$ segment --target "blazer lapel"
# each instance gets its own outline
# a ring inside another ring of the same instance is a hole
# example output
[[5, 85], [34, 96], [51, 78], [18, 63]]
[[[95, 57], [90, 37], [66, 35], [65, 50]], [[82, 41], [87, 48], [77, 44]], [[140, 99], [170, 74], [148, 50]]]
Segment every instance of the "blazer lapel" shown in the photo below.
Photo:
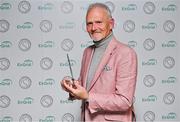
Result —
[[113, 52], [116, 47], [116, 41], [114, 37], [112, 37], [114, 38], [110, 41], [108, 46], [104, 53], [104, 54], [100, 62], [100, 64], [99, 64], [94, 76], [93, 80], [91, 82], [89, 90], [91, 89], [94, 84], [97, 80], [101, 73], [103, 71], [105, 66], [108, 62], [111, 57]]
[[91, 47], [90, 48], [87, 52], [86, 57], [87, 57], [85, 63], [85, 73], [84, 71], [85, 79], [83, 85], [86, 89], [86, 84], [88, 73], [90, 66], [92, 58], [94, 51], [94, 47], [93, 46]]

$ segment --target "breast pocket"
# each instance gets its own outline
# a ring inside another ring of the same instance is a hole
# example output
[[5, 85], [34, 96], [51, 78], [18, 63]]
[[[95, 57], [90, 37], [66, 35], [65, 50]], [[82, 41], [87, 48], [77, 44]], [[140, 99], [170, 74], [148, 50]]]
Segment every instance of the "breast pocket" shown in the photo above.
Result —
[[115, 73], [114, 69], [112, 65], [106, 64], [108, 65], [105, 65], [102, 72], [102, 76], [105, 78], [111, 78], [111, 79], [115, 77]]
[[102, 72], [101, 71], [100, 77], [99, 77], [97, 82], [96, 82], [100, 87], [101, 85], [101, 90], [105, 92], [113, 92], [115, 89], [115, 73], [113, 69], [112, 65], [105, 65]]

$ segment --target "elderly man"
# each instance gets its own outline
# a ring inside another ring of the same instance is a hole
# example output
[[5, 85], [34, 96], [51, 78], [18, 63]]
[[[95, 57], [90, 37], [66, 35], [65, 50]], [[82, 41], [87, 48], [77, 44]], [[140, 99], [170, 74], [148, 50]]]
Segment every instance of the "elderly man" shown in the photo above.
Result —
[[74, 84], [70, 84], [64, 80], [61, 81], [61, 85], [63, 89], [70, 93], [73, 99], [78, 99], [83, 100], [82, 109], [82, 121], [94, 121], [98, 122], [111, 121], [121, 121], [126, 122], [133, 121], [133, 98], [135, 91], [137, 72], [137, 58], [136, 54], [133, 49], [129, 48], [127, 45], [123, 44], [116, 39], [113, 34], [114, 20], [111, 15], [111, 12], [107, 6], [101, 3], [95, 3], [90, 5], [87, 11], [86, 20], [86, 25], [87, 31], [95, 44], [85, 49], [82, 60], [82, 64], [79, 79], [74, 81]]

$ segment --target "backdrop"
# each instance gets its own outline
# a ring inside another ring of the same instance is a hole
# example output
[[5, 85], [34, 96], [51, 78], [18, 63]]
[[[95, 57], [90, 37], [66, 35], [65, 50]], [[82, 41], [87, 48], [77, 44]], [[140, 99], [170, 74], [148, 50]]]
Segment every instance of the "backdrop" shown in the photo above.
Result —
[[85, 17], [87, 8], [90, 3], [99, 2], [105, 3], [111, 9], [115, 22], [114, 34], [118, 40], [130, 46], [137, 52], [138, 58], [138, 74], [136, 92], [134, 100], [136, 116], [138, 121], [180, 121], [180, 108], [178, 104], [180, 101], [179, 78], [180, 74], [179, 69], [179, 47], [178, 43], [180, 39], [180, 30], [179, 26], [180, 18], [180, 0], [95, 0], [69, 0], [67, 1], [59, 0], [0, 0], [0, 122], [10, 122], [14, 121], [25, 122], [37, 121], [42, 122], [53, 122], [57, 121], [72, 122], [80, 120], [80, 101], [67, 101], [68, 94], [61, 89], [59, 82], [64, 76], [70, 75], [66, 54], [69, 53], [71, 64], [75, 78], [78, 78], [83, 50], [93, 43], [86, 31], [85, 22]]

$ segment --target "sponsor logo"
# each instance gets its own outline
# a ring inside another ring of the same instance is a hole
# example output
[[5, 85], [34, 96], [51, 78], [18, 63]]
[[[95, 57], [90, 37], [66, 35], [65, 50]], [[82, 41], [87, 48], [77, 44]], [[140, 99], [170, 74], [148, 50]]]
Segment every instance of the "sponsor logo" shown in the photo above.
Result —
[[[60, 65], [59, 63], [60, 67], [68, 67], [69, 65], [68, 61], [64, 63], [60, 63]], [[70, 64], [71, 66], [75, 66], [76, 65], [76, 61], [71, 59], [70, 60]]]
[[39, 119], [39, 122], [55, 122], [55, 117], [53, 116], [46, 116], [45, 119]]
[[23, 76], [19, 81], [19, 86], [23, 89], [28, 89], [31, 85], [32, 82], [30, 78], [26, 76]]
[[40, 62], [40, 66], [43, 70], [47, 70], [51, 69], [53, 65], [53, 61], [48, 57], [43, 57], [45, 58], [42, 58]]
[[20, 122], [32, 122], [32, 117], [28, 114], [24, 114], [20, 116], [19, 121]]
[[124, 31], [130, 33], [134, 31], [135, 29], [135, 25], [134, 21], [130, 20], [128, 20], [124, 22], [123, 27]]
[[0, 79], [0, 86], [8, 86], [12, 85], [12, 80], [10, 79], [4, 79], [1, 81]]
[[67, 22], [63, 25], [59, 25], [59, 29], [73, 29], [75, 27], [75, 23], [73, 22]]
[[146, 25], [142, 25], [142, 29], [145, 30], [153, 30], [157, 28], [157, 24], [153, 22], [151, 22]]
[[0, 118], [0, 122], [13, 122], [13, 118], [10, 116], [6, 116], [1, 119]]
[[145, 40], [143, 44], [143, 46], [145, 50], [150, 51], [154, 49], [155, 47], [155, 41], [149, 38]]
[[177, 118], [177, 114], [173, 112], [171, 112], [166, 115], [162, 115], [162, 119], [165, 120], [175, 120]]
[[164, 12], [168, 11], [169, 13], [169, 11], [173, 12], [177, 10], [177, 6], [174, 4], [169, 4], [168, 6], [164, 7], [162, 7], [162, 11], [166, 11]]
[[6, 58], [0, 58], [0, 70], [4, 71], [7, 70], [10, 66], [10, 61]]
[[168, 79], [162, 80], [162, 83], [165, 84], [174, 84], [177, 80], [177, 78], [175, 77], [168, 77]]
[[132, 103], [135, 103], [136, 101], [136, 97], [134, 95], [133, 98]]
[[94, 44], [93, 41], [89, 41], [85, 43], [81, 43], [80, 46], [82, 48], [84, 48], [89, 47], [89, 46]]
[[85, 20], [82, 24], [82, 30], [85, 32], [87, 32], [86, 27], [86, 22]]
[[111, 13], [113, 13], [115, 9], [115, 6], [113, 2], [109, 1], [105, 2], [105, 3], [108, 7], [110, 9]]
[[64, 114], [62, 118], [62, 122], [74, 122], [74, 117], [71, 113], [67, 113], [65, 114]]
[[81, 6], [80, 5], [80, 10], [84, 10], [87, 11], [89, 4]]
[[38, 8], [40, 10], [52, 10], [54, 6], [52, 3], [44, 3], [46, 4], [39, 5]]
[[0, 47], [3, 48], [8, 48], [12, 47], [12, 43], [9, 41], [3, 41], [0, 43]]
[[151, 111], [147, 111], [144, 115], [143, 117], [145, 122], [153, 122], [155, 119], [155, 113]]
[[10, 3], [3, 3], [1, 4], [0, 5], [0, 10], [8, 10], [12, 8], [12, 7]]
[[157, 101], [157, 96], [153, 95], [150, 95], [146, 98], [142, 98], [142, 102], [153, 102]]
[[67, 100], [60, 100], [60, 104], [66, 104], [73, 103], [73, 101], [69, 100], [65, 99]]
[[41, 48], [53, 48], [55, 45], [53, 41], [48, 41], [38, 44], [38, 47]]
[[154, 13], [156, 8], [153, 2], [146, 2], [143, 7], [144, 12], [147, 14], [153, 14]]
[[137, 42], [135, 41], [129, 41], [128, 44], [129, 47], [134, 48], [137, 46]]
[[66, 14], [71, 13], [73, 10], [73, 4], [72, 3], [68, 1], [64, 1], [61, 5], [61, 11]]
[[168, 20], [164, 22], [163, 27], [164, 31], [168, 33], [173, 32], [175, 28], [175, 23], [173, 21], [169, 20]]
[[0, 32], [4, 33], [8, 31], [10, 27], [10, 25], [8, 21], [6, 20], [0, 20]]
[[33, 66], [33, 61], [29, 59], [24, 60], [22, 63], [17, 63], [17, 67], [29, 67]]
[[155, 77], [151, 75], [146, 75], [143, 80], [144, 84], [146, 87], [150, 87], [154, 86], [154, 85], [156, 81]]
[[43, 97], [42, 95], [40, 102], [42, 106], [46, 108], [50, 107], [53, 103], [53, 98], [49, 95], [44, 95]]
[[0, 96], [0, 108], [7, 108], [10, 104], [11, 100], [8, 96], [4, 95]]
[[61, 48], [65, 51], [69, 51], [67, 52], [71, 51], [74, 46], [74, 44], [72, 40], [70, 39], [64, 39], [61, 43]]
[[122, 6], [122, 11], [133, 11], [137, 10], [137, 5], [135, 4], [128, 4], [127, 6], [123, 7]]
[[24, 23], [22, 24], [24, 25], [17, 25], [17, 29], [31, 29], [33, 26], [34, 25], [30, 22], [26, 22]]
[[173, 57], [168, 56], [164, 58], [163, 63], [164, 67], [168, 69], [170, 69], [174, 67], [175, 63], [175, 61]]
[[43, 81], [40, 81], [39, 84], [41, 86], [51, 86], [55, 84], [55, 80], [51, 78], [48, 78]]
[[172, 47], [176, 47], [177, 45], [176, 41], [172, 41], [174, 40], [170, 41], [169, 41], [162, 43], [162, 47], [165, 48]]
[[152, 66], [157, 64], [157, 60], [155, 59], [150, 59], [147, 61], [143, 61], [142, 64], [144, 66]]
[[19, 42], [18, 46], [20, 50], [24, 51], [28, 51], [31, 47], [31, 41], [28, 39], [21, 39]]
[[40, 23], [40, 27], [41, 31], [46, 33], [51, 31], [52, 29], [52, 25], [51, 21], [47, 20], [42, 20]]
[[22, 100], [18, 100], [17, 103], [20, 104], [24, 104], [24, 105], [28, 104], [32, 104], [33, 100], [33, 98], [29, 97], [27, 97]]
[[174, 103], [175, 99], [175, 95], [173, 93], [169, 92], [165, 93], [165, 95], [163, 96], [163, 100], [165, 104], [169, 105]]
[[19, 13], [20, 12], [24, 14], [28, 13], [31, 9], [31, 6], [29, 2], [24, 0], [25, 1], [21, 1], [18, 6]]

